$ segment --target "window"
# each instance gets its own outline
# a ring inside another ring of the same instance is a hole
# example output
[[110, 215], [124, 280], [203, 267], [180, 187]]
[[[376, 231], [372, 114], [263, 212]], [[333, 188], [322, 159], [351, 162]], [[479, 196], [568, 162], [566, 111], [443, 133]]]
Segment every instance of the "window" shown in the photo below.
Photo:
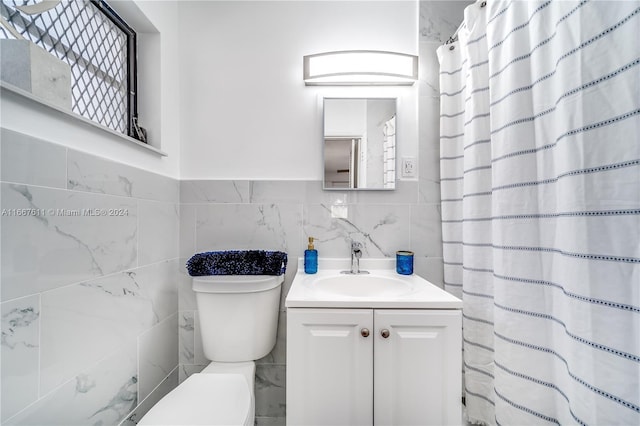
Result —
[[[137, 124], [136, 71], [136, 33], [108, 5], [104, 0], [92, 0], [88, 1], [66, 0], [44, 2], [31, 0], [1, 0], [0, 14], [19, 34], [70, 65], [72, 82], [72, 108], [74, 112], [119, 132], [146, 142], [146, 133]], [[40, 13], [30, 14], [29, 7], [34, 8], [39, 5], [45, 9], [47, 4], [56, 4], [53, 8]], [[16, 38], [11, 33], [0, 25], [0, 38]]]

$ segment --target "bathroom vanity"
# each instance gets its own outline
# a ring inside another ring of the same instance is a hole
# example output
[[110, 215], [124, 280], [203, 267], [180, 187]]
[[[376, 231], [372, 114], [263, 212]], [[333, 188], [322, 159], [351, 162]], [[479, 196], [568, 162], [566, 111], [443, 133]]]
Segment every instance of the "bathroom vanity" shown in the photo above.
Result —
[[360, 275], [341, 274], [342, 270], [349, 269], [349, 259], [321, 259], [318, 274], [308, 275], [299, 268], [286, 300], [287, 314], [287, 425], [449, 425], [461, 423], [461, 315], [462, 301], [416, 275], [402, 276], [395, 273], [395, 259], [362, 259], [361, 268], [371, 273]]

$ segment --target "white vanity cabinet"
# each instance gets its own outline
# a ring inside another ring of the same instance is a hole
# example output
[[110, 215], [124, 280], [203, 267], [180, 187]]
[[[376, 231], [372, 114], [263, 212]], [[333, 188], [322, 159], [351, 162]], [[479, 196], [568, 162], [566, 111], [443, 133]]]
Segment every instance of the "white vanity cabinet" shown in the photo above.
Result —
[[457, 309], [339, 309], [288, 308], [287, 320], [287, 425], [292, 426], [315, 425], [321, 426], [340, 425], [449, 425], [461, 423], [461, 311]]
[[[291, 426], [314, 425], [373, 425], [373, 366], [374, 362], [373, 333], [373, 311], [365, 309], [287, 309], [287, 424]], [[369, 330], [369, 338], [362, 337], [363, 330]]]

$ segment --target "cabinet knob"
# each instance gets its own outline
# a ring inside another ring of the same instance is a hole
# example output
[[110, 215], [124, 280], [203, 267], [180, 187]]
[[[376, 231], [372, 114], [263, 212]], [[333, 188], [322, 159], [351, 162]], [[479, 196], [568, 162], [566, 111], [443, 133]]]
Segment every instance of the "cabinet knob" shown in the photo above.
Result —
[[382, 329], [381, 332], [381, 336], [386, 339], [387, 338], [390, 336], [390, 333], [388, 329]]
[[362, 328], [364, 329], [361, 329], [361, 333], [362, 337], [366, 337], [365, 338], [369, 336], [370, 335], [370, 331], [366, 328]]

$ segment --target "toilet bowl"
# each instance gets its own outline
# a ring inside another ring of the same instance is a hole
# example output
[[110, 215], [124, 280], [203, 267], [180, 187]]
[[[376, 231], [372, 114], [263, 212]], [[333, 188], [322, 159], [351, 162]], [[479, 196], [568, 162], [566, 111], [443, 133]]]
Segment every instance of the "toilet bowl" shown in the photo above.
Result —
[[254, 362], [236, 363], [220, 363], [212, 362], [200, 373], [193, 374], [163, 398], [139, 421], [138, 425], [223, 425], [253, 426], [254, 422], [254, 384], [255, 366]]
[[196, 295], [204, 355], [212, 362], [200, 373], [191, 375], [150, 409], [137, 425], [203, 425], [248, 426], [254, 424], [255, 412], [254, 384], [255, 380], [255, 360], [267, 355], [275, 346], [281, 285], [284, 280], [284, 276], [216, 276], [194, 277], [192, 287]]

